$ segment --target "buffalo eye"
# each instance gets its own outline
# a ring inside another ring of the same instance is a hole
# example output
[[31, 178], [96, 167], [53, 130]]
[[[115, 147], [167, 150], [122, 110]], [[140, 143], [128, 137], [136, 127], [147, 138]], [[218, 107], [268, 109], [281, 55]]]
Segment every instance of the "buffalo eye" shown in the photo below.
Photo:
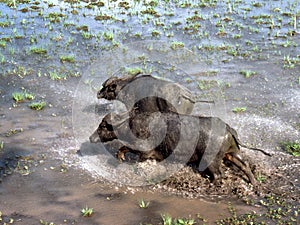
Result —
[[106, 122], [102, 122], [99, 126], [99, 128], [106, 128], [107, 127], [107, 123]]
[[108, 88], [108, 89], [110, 92], [114, 92], [116, 90], [117, 84], [111, 84]]

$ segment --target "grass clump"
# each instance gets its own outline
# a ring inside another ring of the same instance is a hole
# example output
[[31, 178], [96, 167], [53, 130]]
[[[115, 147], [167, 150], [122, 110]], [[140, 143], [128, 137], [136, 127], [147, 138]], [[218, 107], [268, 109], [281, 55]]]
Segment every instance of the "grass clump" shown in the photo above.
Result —
[[81, 213], [83, 217], [90, 217], [93, 213], [93, 208], [90, 208], [86, 206], [86, 207], [81, 210]]
[[182, 42], [173, 41], [170, 46], [172, 50], [181, 49], [179, 48], [184, 48], [184, 43]]
[[250, 78], [252, 76], [258, 74], [254, 71], [248, 70], [242, 70], [239, 72], [242, 76], [243, 74], [245, 78]]
[[0, 40], [0, 46], [1, 48], [5, 48], [6, 46], [6, 41], [2, 40]]
[[22, 102], [26, 100], [33, 100], [35, 98], [34, 94], [29, 93], [25, 92], [13, 92], [12, 95], [13, 100], [15, 100], [15, 102], [20, 103], [18, 102]]
[[198, 81], [198, 88], [201, 90], [208, 90], [215, 87], [219, 85], [218, 82], [219, 81], [213, 80], [202, 80]]
[[85, 39], [90, 39], [94, 36], [89, 32], [83, 31], [82, 34], [82, 38]]
[[150, 202], [145, 202], [142, 198], [139, 202], [139, 207], [143, 209], [145, 209], [149, 207]]
[[264, 183], [267, 179], [268, 178], [260, 173], [256, 176], [256, 180], [260, 183]]
[[66, 56], [60, 56], [60, 60], [63, 64], [65, 62], [74, 63], [75, 61], [75, 57], [72, 55], [68, 55]]
[[24, 131], [23, 128], [17, 128], [15, 129], [10, 129], [10, 130], [6, 132], [5, 136], [8, 137], [9, 137], [16, 134], [20, 133]]
[[163, 225], [191, 225], [196, 224], [194, 219], [187, 219], [181, 218], [175, 219], [177, 218], [173, 219], [171, 216], [167, 215], [162, 215]]
[[44, 220], [40, 219], [40, 224], [43, 225], [56, 225], [52, 222], [48, 222]]
[[66, 76], [65, 75], [61, 75], [59, 74], [55, 71], [51, 72], [49, 72], [50, 79], [53, 80], [61, 80], [66, 79]]
[[8, 21], [2, 21], [4, 22], [0, 22], [0, 27], [4, 28], [5, 27], [9, 27], [10, 26], [10, 22]]
[[41, 47], [32, 47], [31, 49], [30, 47], [30, 52], [33, 54], [47, 54], [47, 50]]
[[45, 17], [48, 18], [51, 23], [60, 23], [61, 19], [66, 17], [67, 16], [61, 13], [56, 12], [52, 12], [48, 14], [49, 15]]
[[37, 102], [33, 102], [29, 104], [29, 107], [34, 110], [38, 110], [37, 111], [41, 110], [46, 106], [46, 102], [44, 101], [39, 101]]
[[144, 72], [143, 71], [140, 67], [134, 67], [132, 68], [127, 68], [126, 67], [125, 72], [131, 76], [135, 76]]
[[283, 61], [283, 68], [287, 69], [291, 69], [295, 68], [296, 65], [300, 65], [300, 59], [296, 57], [291, 57], [288, 55], [286, 56], [284, 56]]
[[[288, 202], [283, 196], [277, 196], [273, 194], [268, 194], [262, 199], [258, 203], [261, 207], [265, 209], [265, 213], [258, 213], [254, 211], [239, 215], [238, 215], [235, 207], [230, 204], [228, 208], [231, 215], [229, 217], [216, 221], [216, 225], [227, 225], [254, 224], [296, 224], [299, 210], [298, 206]], [[271, 219], [273, 222], [269, 223]]]
[[161, 35], [161, 33], [157, 30], [152, 30], [151, 34], [153, 37], [157, 37]]
[[33, 100], [35, 97], [33, 94], [25, 92], [25, 99], [29, 100]]
[[23, 92], [15, 92], [13, 93], [12, 94], [13, 99], [14, 99], [17, 103], [22, 102], [25, 100], [25, 96]]
[[111, 32], [104, 32], [103, 35], [103, 39], [107, 41], [113, 41], [114, 37], [114, 34]]
[[286, 141], [288, 142], [282, 142], [281, 145], [284, 150], [290, 154], [296, 157], [300, 157], [300, 144], [297, 142], [292, 142]]
[[247, 108], [245, 107], [236, 107], [232, 109], [232, 112], [237, 113], [245, 112]]

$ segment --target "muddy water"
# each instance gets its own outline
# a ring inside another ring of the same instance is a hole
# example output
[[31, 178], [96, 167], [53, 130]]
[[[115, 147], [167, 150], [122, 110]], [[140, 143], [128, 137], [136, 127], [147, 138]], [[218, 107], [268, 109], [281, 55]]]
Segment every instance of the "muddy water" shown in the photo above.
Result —
[[[299, 141], [300, 115], [299, 71], [300, 67], [299, 5], [297, 1], [242, 2], [204, 1], [203, 5], [196, 1], [173, 1], [168, 4], [163, 2], [153, 6], [140, 1], [129, 1], [130, 9], [119, 7], [119, 1], [105, 1], [103, 7], [80, 2], [73, 4], [57, 1], [23, 3], [18, 1], [16, 10], [1, 1], [0, 26], [0, 62], [0, 122], [0, 209], [3, 221], [8, 222], [12, 217], [15, 224], [40, 224], [40, 220], [57, 224], [138, 224], [143, 223], [162, 224], [161, 214], [167, 213], [173, 217], [194, 218], [198, 224], [214, 224], [215, 220], [229, 216], [228, 201], [233, 202], [239, 214], [252, 211], [264, 212], [263, 207], [249, 207], [236, 197], [246, 198], [257, 197], [240, 174], [226, 170], [222, 187], [212, 187], [204, 178], [188, 174], [174, 181], [174, 185], [164, 188], [130, 188], [121, 182], [103, 178], [103, 171], [93, 164], [89, 155], [79, 155], [78, 151], [97, 126], [100, 118], [111, 109], [111, 105], [96, 99], [96, 93], [105, 79], [112, 75], [119, 76], [137, 67], [144, 73], [149, 73], [181, 83], [202, 99], [215, 100], [215, 105], [196, 104], [194, 113], [221, 117], [238, 131], [241, 140], [252, 145], [263, 148], [275, 155], [272, 159], [259, 153], [242, 149], [242, 153], [257, 167], [256, 175], [263, 175], [267, 180], [262, 184], [268, 191], [286, 195], [299, 205], [299, 159], [282, 152], [280, 141]], [[31, 110], [28, 106], [33, 100], [16, 103], [12, 98], [12, 93], [17, 91], [33, 93], [36, 101], [44, 100], [48, 105], [41, 111]], [[87, 206], [94, 209], [93, 217], [88, 218], [81, 217], [80, 210]], [[142, 199], [151, 203], [147, 209], [140, 209], [137, 202]], [[231, 111], [236, 107], [246, 107], [246, 112], [236, 114]], [[257, 73], [247, 78], [241, 73], [244, 69]], [[197, 219], [197, 213], [209, 222]], [[109, 15], [108, 19], [101, 19], [101, 15]], [[71, 56], [68, 62], [63, 60], [65, 56]], [[194, 199], [183, 198], [190, 194]], [[183, 181], [189, 184], [185, 188]], [[195, 185], [189, 186], [193, 181]]]
[[[227, 204], [219, 202], [207, 202], [199, 199], [191, 200], [164, 194], [140, 192], [135, 193], [125, 192], [121, 189], [116, 189], [103, 183], [95, 182], [86, 175], [71, 169], [66, 173], [61, 173], [56, 169], [50, 170], [49, 166], [55, 166], [56, 162], [44, 163], [42, 169], [34, 171], [34, 176], [11, 176], [2, 184], [1, 191], [1, 209], [4, 218], [8, 217], [13, 218], [16, 224], [39, 224], [39, 220], [50, 222], [57, 224], [134, 224], [147, 223], [158, 224], [161, 220], [161, 214], [167, 214], [173, 217], [190, 218], [196, 218], [197, 215], [206, 218], [208, 224], [229, 214]], [[84, 218], [80, 216], [80, 209], [87, 206], [94, 209], [94, 215], [89, 218]], [[147, 209], [143, 209], [138, 206], [141, 199], [150, 203]], [[237, 205], [239, 214], [251, 209], [241, 204]]]
[[[44, 79], [37, 88], [34, 78], [26, 87], [36, 94], [38, 90], [43, 90], [35, 98], [47, 99], [47, 108], [42, 111], [34, 111], [28, 108], [28, 102], [19, 103], [15, 105], [9, 94], [13, 85], [27, 85], [15, 82], [11, 85], [5, 86], [10, 81], [2, 80], [3, 103], [1, 107], [1, 139], [5, 143], [1, 151], [1, 163], [10, 162], [6, 166], [5, 174], [2, 178], [0, 191], [2, 219], [7, 222], [12, 218], [16, 224], [39, 224], [40, 220], [57, 224], [132, 224], [149, 223], [156, 224], [161, 223], [161, 214], [167, 214], [173, 217], [197, 218], [197, 214], [211, 222], [229, 215], [228, 202], [207, 201], [199, 199], [193, 200], [162, 192], [153, 192], [131, 189], [112, 183], [94, 174], [95, 168], [84, 165], [89, 163], [89, 158], [83, 159], [76, 153], [80, 146], [76, 145], [74, 141], [71, 117], [72, 95], [67, 90], [71, 90], [72, 82], [56, 84], [49, 88], [45, 77], [38, 80]], [[94, 215], [90, 218], [85, 218], [81, 216], [80, 210], [87, 206], [94, 209]], [[236, 202], [241, 214], [252, 208], [234, 199], [230, 199]], [[142, 199], [151, 203], [147, 209], [141, 209], [138, 202]], [[17, 133], [10, 133], [13, 129]]]

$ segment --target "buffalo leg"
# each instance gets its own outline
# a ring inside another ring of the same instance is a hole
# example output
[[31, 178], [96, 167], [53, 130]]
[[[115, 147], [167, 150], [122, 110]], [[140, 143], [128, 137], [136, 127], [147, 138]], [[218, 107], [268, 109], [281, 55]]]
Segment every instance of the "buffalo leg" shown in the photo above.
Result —
[[121, 161], [124, 161], [125, 159], [125, 154], [128, 152], [130, 152], [130, 149], [125, 146], [122, 146], [118, 151], [116, 155], [117, 159]]
[[219, 184], [221, 181], [221, 179], [223, 176], [221, 169], [221, 162], [223, 158], [222, 155], [222, 151], [219, 151], [219, 152], [215, 158], [210, 164], [207, 169], [208, 169], [209, 173], [211, 173], [213, 175], [213, 179], [212, 180], [214, 184]]
[[221, 173], [220, 166], [217, 164], [214, 163], [207, 167], [209, 173], [211, 173], [213, 177], [212, 178], [213, 183], [217, 185], [220, 184], [222, 176], [222, 171]]
[[144, 161], [148, 159], [155, 159], [159, 161], [164, 160], [162, 159], [161, 159], [155, 150], [148, 151], [144, 152], [139, 150], [135, 150], [126, 146], [122, 146], [118, 151], [116, 155], [117, 159], [121, 160], [119, 161], [124, 161], [125, 159], [125, 154], [129, 152], [135, 154], [139, 156], [139, 161]]
[[143, 152], [136, 150], [132, 149], [126, 146], [122, 146], [118, 151], [116, 155], [117, 159], [121, 160], [119, 161], [124, 161], [125, 159], [125, 154], [129, 152], [135, 154], [139, 155], [139, 157], [141, 157], [141, 153]]

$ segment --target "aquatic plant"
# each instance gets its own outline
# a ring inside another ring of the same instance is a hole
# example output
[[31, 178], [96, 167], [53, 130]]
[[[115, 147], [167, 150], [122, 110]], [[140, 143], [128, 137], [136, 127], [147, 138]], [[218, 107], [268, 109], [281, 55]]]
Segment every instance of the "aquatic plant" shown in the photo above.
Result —
[[252, 76], [258, 74], [254, 71], [248, 70], [242, 70], [239, 72], [242, 76], [243, 74], [245, 78], [248, 78]]
[[300, 58], [296, 57], [292, 57], [289, 55], [285, 55], [283, 59], [283, 68], [288, 69], [293, 69], [296, 65], [300, 65]]
[[[13, 224], [14, 223], [14, 219], [3, 215], [1, 211], [0, 212], [0, 222], [3, 221], [7, 221], [7, 222], [3, 224]], [[0, 180], [1, 182], [1, 178]]]
[[50, 79], [53, 80], [59, 80], [66, 79], [66, 76], [65, 75], [61, 75], [56, 72], [57, 71], [51, 71], [53, 72], [49, 72]]
[[111, 32], [103, 32], [103, 39], [107, 41], [113, 41], [114, 37], [114, 34]]
[[18, 103], [24, 101], [25, 99], [25, 94], [22, 92], [13, 92], [12, 94], [13, 100], [14, 100]]
[[161, 216], [163, 221], [163, 225], [191, 225], [196, 224], [195, 220], [193, 219], [189, 219], [181, 218], [175, 219], [177, 218], [173, 219], [170, 215], [164, 214], [162, 215]]
[[248, 107], [236, 107], [232, 109], [232, 112], [237, 113], [245, 112], [247, 108]]
[[48, 18], [51, 23], [60, 23], [61, 19], [61, 18], [65, 18], [67, 16], [59, 12], [51, 12], [45, 17]]
[[5, 136], [8, 137], [9, 137], [16, 134], [20, 133], [24, 131], [23, 128], [14, 128], [16, 129], [11, 129], [7, 132], [6, 132]]
[[198, 81], [198, 88], [201, 90], [208, 90], [219, 85], [218, 81], [214, 80], [202, 80]]
[[84, 31], [82, 33], [82, 38], [85, 39], [91, 39], [93, 36], [91, 33]]
[[184, 43], [183, 42], [173, 41], [170, 46], [171, 49], [175, 50], [181, 48], [185, 47], [184, 46]]
[[36, 54], [47, 54], [47, 50], [41, 47], [31, 47], [30, 50], [31, 53]]
[[256, 180], [260, 183], [262, 183], [266, 181], [267, 177], [262, 174], [259, 172], [256, 176]]
[[10, 26], [10, 22], [8, 21], [1, 21], [0, 23], [0, 27], [4, 28], [5, 27], [9, 27]]
[[46, 102], [44, 101], [39, 101], [37, 102], [33, 102], [29, 104], [29, 107], [34, 110], [41, 110], [46, 106]]
[[150, 202], [145, 202], [142, 198], [139, 202], [139, 207], [143, 209], [145, 209], [149, 207]]
[[44, 220], [40, 219], [40, 224], [43, 225], [55, 225], [54, 222], [48, 222]]
[[85, 208], [81, 209], [81, 213], [83, 217], [88, 217], [92, 216], [93, 212], [94, 214], [93, 208], [90, 208], [86, 206]]
[[74, 55], [62, 55], [64, 56], [60, 56], [60, 60], [63, 64], [65, 62], [74, 63], [75, 62], [75, 58]]
[[0, 47], [5, 48], [6, 46], [6, 41], [2, 40], [0, 40]]
[[296, 224], [298, 216], [299, 210], [300, 210], [298, 206], [293, 206], [290, 202], [289, 204], [284, 196], [277, 196], [273, 194], [268, 194], [263, 197], [258, 203], [261, 207], [265, 208], [264, 213], [258, 213], [254, 211], [238, 215], [235, 206], [234, 208], [230, 202], [228, 208], [231, 215], [229, 217], [216, 221], [216, 225], [221, 225], [228, 224], [232, 225], [245, 224], [268, 224], [270, 219], [274, 224]]
[[156, 37], [161, 35], [161, 33], [157, 30], [152, 30], [151, 34], [152, 34], [153, 37]]
[[125, 67], [125, 72], [130, 75], [133, 76], [137, 75], [138, 74], [143, 73], [143, 69], [139, 67], [127, 67], [126, 69]]
[[296, 157], [300, 157], [300, 144], [298, 142], [294, 142], [286, 141], [287, 142], [282, 142], [281, 145], [284, 150], [288, 153]]

